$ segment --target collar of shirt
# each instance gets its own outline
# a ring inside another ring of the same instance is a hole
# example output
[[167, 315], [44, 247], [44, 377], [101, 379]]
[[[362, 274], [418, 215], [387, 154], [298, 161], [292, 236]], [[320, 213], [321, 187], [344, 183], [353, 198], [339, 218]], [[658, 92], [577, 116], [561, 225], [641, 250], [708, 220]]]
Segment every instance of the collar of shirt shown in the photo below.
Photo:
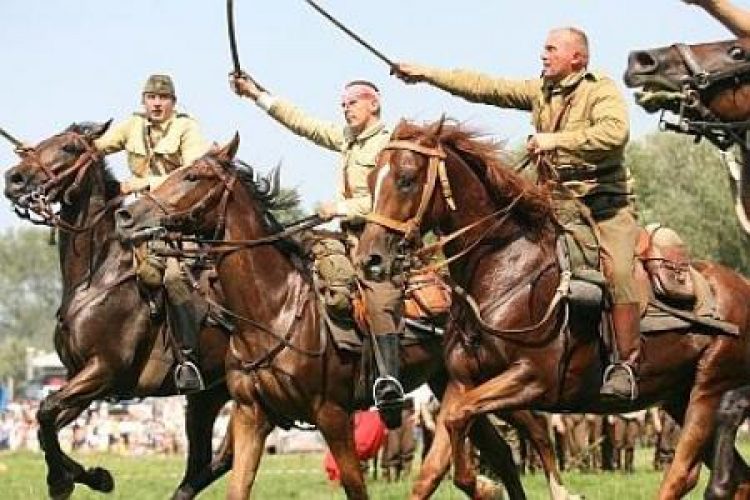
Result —
[[564, 94], [575, 88], [584, 78], [596, 79], [596, 75], [587, 69], [585, 69], [578, 72], [573, 73], [564, 78], [560, 82], [555, 82], [544, 79], [543, 82], [543, 88], [545, 96], [549, 99], [553, 95]]
[[365, 141], [381, 132], [386, 126], [380, 121], [375, 124], [362, 131], [360, 134], [355, 136], [353, 131], [347, 126], [345, 133], [347, 142], [352, 143], [358, 141]]

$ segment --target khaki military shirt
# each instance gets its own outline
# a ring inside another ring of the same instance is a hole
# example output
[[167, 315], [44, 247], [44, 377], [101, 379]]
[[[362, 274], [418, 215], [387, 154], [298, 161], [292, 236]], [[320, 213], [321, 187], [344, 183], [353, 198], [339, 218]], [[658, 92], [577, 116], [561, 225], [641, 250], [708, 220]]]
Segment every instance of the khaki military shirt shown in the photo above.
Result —
[[179, 167], [188, 165], [207, 152], [209, 145], [200, 132], [197, 122], [186, 114], [176, 113], [168, 120], [159, 124], [151, 123], [142, 113], [135, 113], [128, 119], [112, 128], [103, 136], [95, 141], [95, 147], [106, 155], [126, 150], [128, 155], [128, 164], [134, 176], [149, 179], [149, 186], [154, 189], [166, 178], [167, 174]]
[[372, 199], [367, 180], [369, 173], [375, 168], [377, 156], [388, 143], [391, 135], [382, 122], [374, 125], [355, 136], [348, 127], [312, 118], [288, 102], [280, 99], [275, 99], [268, 109], [270, 115], [296, 134], [306, 138], [325, 148], [342, 153], [337, 191], [337, 212], [345, 216], [347, 220], [357, 222], [372, 210]]
[[[586, 71], [574, 74], [554, 85], [542, 78], [519, 80], [504, 79], [466, 70], [445, 70], [431, 69], [427, 75], [427, 81], [442, 89], [471, 101], [531, 112], [531, 122], [538, 134], [537, 141], [543, 150], [555, 152], [555, 163], [564, 182], [580, 196], [603, 193], [619, 195], [631, 193], [630, 175], [623, 165], [624, 149], [629, 137], [629, 123], [627, 105], [612, 79], [596, 72]], [[568, 99], [570, 103], [562, 116], [559, 127], [552, 131], [555, 119]]]

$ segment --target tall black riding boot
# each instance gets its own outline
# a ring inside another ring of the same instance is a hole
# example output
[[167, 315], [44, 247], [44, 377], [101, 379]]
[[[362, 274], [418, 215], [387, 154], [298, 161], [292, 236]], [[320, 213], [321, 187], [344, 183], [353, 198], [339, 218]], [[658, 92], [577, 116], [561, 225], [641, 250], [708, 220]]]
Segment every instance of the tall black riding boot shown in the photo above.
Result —
[[402, 411], [404, 407], [404, 392], [401, 384], [398, 379], [400, 368], [400, 336], [396, 333], [375, 335], [377, 344], [383, 359], [385, 372], [380, 374], [373, 385], [373, 399], [388, 429], [396, 429], [402, 425]]
[[174, 374], [177, 391], [183, 394], [204, 390], [205, 386], [197, 362], [200, 326], [194, 305], [188, 300], [177, 304], [169, 303], [169, 310], [171, 326], [180, 346], [182, 356], [178, 357], [179, 363]]

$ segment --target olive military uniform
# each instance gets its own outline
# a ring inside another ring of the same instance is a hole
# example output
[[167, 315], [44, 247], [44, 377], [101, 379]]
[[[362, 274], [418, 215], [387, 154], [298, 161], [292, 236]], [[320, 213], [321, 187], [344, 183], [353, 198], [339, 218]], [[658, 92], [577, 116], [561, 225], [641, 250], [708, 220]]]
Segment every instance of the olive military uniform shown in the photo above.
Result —
[[[608, 270], [614, 303], [637, 303], [638, 297], [633, 278], [634, 257], [637, 233], [632, 204], [632, 182], [628, 171], [623, 165], [624, 148], [629, 136], [629, 124], [626, 103], [611, 79], [599, 73], [586, 70], [571, 75], [554, 85], [544, 79], [513, 80], [497, 78], [466, 70], [444, 70], [430, 69], [427, 74], [427, 81], [442, 89], [471, 101], [530, 111], [532, 124], [539, 133], [535, 136], [541, 150], [554, 150], [555, 158], [554, 165], [561, 180], [590, 208], [599, 228], [609, 265]], [[552, 130], [562, 107], [567, 107], [556, 131]]]

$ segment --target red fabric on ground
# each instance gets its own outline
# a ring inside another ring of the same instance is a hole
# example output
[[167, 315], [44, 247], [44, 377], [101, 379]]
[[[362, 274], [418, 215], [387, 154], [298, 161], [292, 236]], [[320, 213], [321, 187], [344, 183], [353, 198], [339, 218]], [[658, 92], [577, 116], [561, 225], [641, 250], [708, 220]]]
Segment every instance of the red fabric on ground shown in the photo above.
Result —
[[[381, 419], [379, 412], [375, 410], [355, 412], [354, 428], [356, 455], [360, 461], [369, 459], [375, 456], [381, 447], [385, 439], [386, 433], [386, 428]], [[324, 467], [329, 480], [337, 482], [340, 478], [339, 469], [330, 451], [327, 451], [324, 460]]]

